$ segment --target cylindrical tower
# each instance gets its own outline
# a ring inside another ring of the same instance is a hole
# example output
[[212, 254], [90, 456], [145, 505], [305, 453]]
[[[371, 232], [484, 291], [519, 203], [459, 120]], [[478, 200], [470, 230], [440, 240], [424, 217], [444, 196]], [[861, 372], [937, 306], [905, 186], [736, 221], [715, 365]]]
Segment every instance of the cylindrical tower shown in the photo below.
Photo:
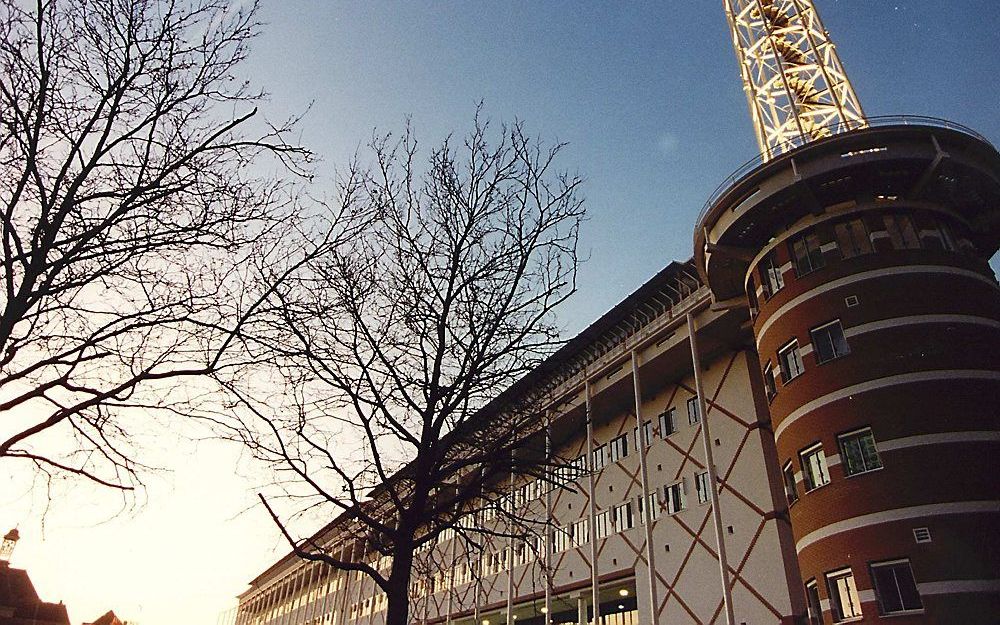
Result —
[[785, 484], [810, 623], [879, 622], [889, 616], [894, 623], [995, 623], [1000, 610], [1000, 479], [996, 459], [1000, 453], [1000, 288], [987, 262], [1000, 244], [1000, 155], [986, 140], [967, 129], [937, 119], [870, 119], [866, 128], [817, 140], [762, 163], [715, 194], [700, 218], [695, 237], [696, 263], [718, 306], [749, 305]]

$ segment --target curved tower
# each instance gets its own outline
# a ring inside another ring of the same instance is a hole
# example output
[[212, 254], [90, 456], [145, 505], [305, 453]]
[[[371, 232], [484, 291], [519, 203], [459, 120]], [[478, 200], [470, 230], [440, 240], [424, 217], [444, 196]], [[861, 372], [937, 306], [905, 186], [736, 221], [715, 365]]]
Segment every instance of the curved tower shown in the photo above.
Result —
[[1000, 481], [995, 460], [1000, 454], [1000, 288], [987, 262], [1000, 246], [1000, 154], [987, 140], [970, 130], [944, 121], [919, 118], [865, 118], [811, 0], [725, 0], [761, 152], [758, 164], [712, 196], [695, 230], [695, 261], [718, 307], [749, 306], [785, 491], [811, 623], [863, 622], [926, 623], [992, 623], [1000, 611]]

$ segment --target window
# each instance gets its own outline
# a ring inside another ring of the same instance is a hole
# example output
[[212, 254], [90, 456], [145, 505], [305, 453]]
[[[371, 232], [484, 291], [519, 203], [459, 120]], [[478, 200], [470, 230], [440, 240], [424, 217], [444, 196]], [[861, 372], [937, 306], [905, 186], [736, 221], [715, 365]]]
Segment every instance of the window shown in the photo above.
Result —
[[613, 522], [613, 528], [615, 533], [623, 532], [634, 527], [634, 522], [630, 500], [620, 505], [616, 506], [611, 509]]
[[879, 606], [880, 614], [887, 615], [913, 611], [919, 611], [923, 609], [922, 604], [908, 559], [902, 559], [894, 561], [870, 564], [870, 569], [875, 591]]
[[770, 401], [776, 396], [776, 384], [774, 374], [773, 367], [770, 361], [768, 361], [765, 366], [763, 373], [764, 382], [767, 399]]
[[822, 610], [817, 583], [815, 579], [811, 579], [805, 586], [807, 599], [808, 619], [809, 625], [822, 625]]
[[916, 229], [914, 225], [913, 220], [909, 215], [896, 214], [894, 215], [884, 215], [883, 218], [886, 230], [895, 249], [920, 249], [920, 244]]
[[793, 340], [778, 351], [778, 357], [781, 369], [782, 382], [786, 384], [803, 373], [804, 369], [802, 362], [797, 340]]
[[628, 455], [629, 449], [627, 435], [623, 434], [615, 438], [609, 443], [610, 449], [610, 458], [611, 462], [617, 462]]
[[565, 528], [556, 528], [552, 530], [552, 553], [559, 553], [570, 548], [572, 540], [572, 526]]
[[819, 237], [813, 230], [792, 238], [789, 244], [797, 276], [803, 276], [823, 267], [825, 264], [820, 247]]
[[876, 470], [883, 467], [877, 450], [874, 437], [870, 428], [865, 428], [860, 430], [840, 435], [838, 441], [845, 475], [849, 476]]
[[581, 546], [589, 542], [589, 518], [584, 518], [574, 523], [569, 527], [571, 539], [574, 546]]
[[571, 463], [572, 469], [572, 480], [576, 480], [588, 474], [587, 465], [587, 459], [585, 455], [581, 455]]
[[610, 517], [610, 511], [607, 510], [595, 515], [593, 539], [599, 540], [608, 536], [611, 528]]
[[808, 492], [829, 483], [830, 479], [827, 469], [824, 452], [821, 444], [817, 444], [800, 452], [800, 457], [805, 483], [805, 490]]
[[849, 568], [826, 574], [831, 606], [835, 622], [861, 618], [862, 614], [860, 603], [853, 575]]
[[665, 438], [676, 431], [675, 418], [676, 409], [670, 408], [660, 414], [658, 418], [658, 425], [661, 438]]
[[664, 487], [665, 499], [665, 506], [668, 514], [674, 514], [685, 508], [684, 486], [682, 481]]
[[842, 257], [846, 259], [873, 252], [873, 247], [871, 242], [869, 233], [862, 219], [855, 219], [835, 225], [835, 234]]
[[756, 317], [759, 311], [759, 306], [757, 298], [756, 287], [753, 275], [750, 275], [746, 286], [746, 290], [748, 297], [748, 301], [751, 317]]
[[783, 278], [780, 267], [776, 265], [776, 261], [773, 251], [761, 261], [759, 269], [762, 287], [766, 299], [769, 299], [784, 286]]
[[843, 356], [849, 354], [850, 350], [846, 340], [840, 320], [836, 320], [811, 330], [812, 343], [816, 356], [817, 363], [824, 363]]
[[695, 485], [699, 503], [702, 504], [708, 503], [711, 499], [709, 477], [707, 472], [697, 473], [695, 477]]
[[660, 514], [660, 504], [657, 490], [648, 495], [645, 499], [641, 496], [637, 498], [637, 503], [638, 521], [643, 524], [644, 520], [643, 515], [644, 507], [644, 500], [650, 507], [649, 512], [650, 516], [650, 520], [656, 520]]
[[602, 469], [606, 466], [608, 459], [608, 447], [606, 444], [602, 444], [593, 450], [593, 470], [598, 471]]
[[687, 399], [687, 411], [690, 425], [694, 425], [700, 423], [700, 416], [699, 405], [697, 396]]
[[[645, 446], [648, 447], [652, 444], [652, 421], [647, 420], [643, 422], [643, 431], [642, 433], [645, 438]], [[638, 428], [633, 428], [634, 442], [636, 451], [640, 451], [640, 434]]]
[[940, 243], [943, 248], [948, 251], [955, 251], [957, 247], [954, 236], [948, 225], [939, 220], [935, 220], [935, 224], [940, 237]]
[[785, 491], [788, 503], [790, 505], [797, 501], [798, 497], [796, 486], [796, 482], [794, 473], [794, 469], [791, 461], [787, 462], [782, 469]]

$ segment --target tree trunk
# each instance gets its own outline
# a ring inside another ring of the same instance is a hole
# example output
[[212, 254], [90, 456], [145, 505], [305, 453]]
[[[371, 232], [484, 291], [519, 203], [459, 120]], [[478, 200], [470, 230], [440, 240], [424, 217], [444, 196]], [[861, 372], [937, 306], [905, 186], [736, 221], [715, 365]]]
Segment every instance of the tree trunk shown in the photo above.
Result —
[[394, 555], [389, 580], [389, 587], [387, 595], [386, 625], [409, 625], [409, 588], [413, 555], [411, 549], [399, 549], [400, 553]]

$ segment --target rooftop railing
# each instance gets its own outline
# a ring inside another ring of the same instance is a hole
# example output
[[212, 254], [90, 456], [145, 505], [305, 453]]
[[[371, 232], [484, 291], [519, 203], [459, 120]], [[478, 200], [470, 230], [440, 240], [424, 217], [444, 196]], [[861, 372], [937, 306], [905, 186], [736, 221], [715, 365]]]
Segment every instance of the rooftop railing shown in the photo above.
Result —
[[[845, 135], [875, 127], [898, 126], [918, 126], [944, 128], [957, 131], [971, 136], [988, 143], [987, 139], [975, 131], [963, 125], [939, 118], [911, 115], [894, 115], [888, 116], [868, 117], [866, 126], [857, 129], [855, 121], [844, 122], [828, 127], [832, 135]], [[722, 181], [709, 197], [698, 216], [696, 226], [700, 226], [709, 211], [727, 190], [735, 185], [769, 159], [763, 153], [758, 155], [744, 163]], [[774, 151], [782, 155], [796, 148], [811, 144], [815, 141], [804, 142], [798, 138], [779, 145]]]

